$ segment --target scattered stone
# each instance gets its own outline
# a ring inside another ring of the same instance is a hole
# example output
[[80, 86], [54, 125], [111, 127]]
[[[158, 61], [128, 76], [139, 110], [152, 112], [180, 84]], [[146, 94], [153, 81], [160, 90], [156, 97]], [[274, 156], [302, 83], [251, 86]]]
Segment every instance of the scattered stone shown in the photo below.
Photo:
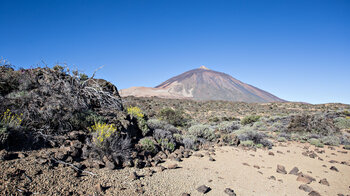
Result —
[[210, 156], [209, 159], [209, 161], [215, 161], [215, 159], [214, 158]]
[[274, 153], [270, 151], [268, 154], [269, 155], [274, 156]]
[[166, 167], [169, 169], [175, 169], [179, 166], [176, 164], [170, 164]]
[[331, 166], [330, 169], [331, 170], [338, 172], [340, 171], [334, 166]]
[[198, 192], [199, 192], [204, 194], [210, 191], [211, 189], [208, 187], [204, 185], [200, 186], [196, 189]]
[[331, 160], [328, 162], [333, 163], [339, 163], [339, 162], [335, 160]]
[[165, 167], [163, 166], [158, 166], [160, 167], [156, 167], [155, 170], [155, 171], [159, 173], [160, 172], [164, 171], [165, 169]]
[[305, 191], [306, 192], [310, 192], [314, 190], [309, 186], [307, 184], [303, 184], [299, 186], [299, 189]]
[[280, 165], [277, 165], [276, 173], [277, 172], [278, 173], [287, 174], [287, 173], [284, 166]]
[[308, 175], [301, 173], [298, 175], [297, 181], [304, 182], [302, 183], [309, 184], [313, 181], [314, 181], [316, 180], [312, 177]]
[[271, 177], [269, 177], [267, 178], [271, 180], [275, 180], [277, 179], [273, 176], [269, 176]]
[[227, 188], [224, 190], [224, 194], [225, 193], [230, 196], [236, 196], [235, 192], [233, 192], [235, 191], [229, 188]]
[[196, 153], [194, 154], [193, 155], [193, 156], [200, 157], [204, 157], [204, 155], [200, 153]]
[[101, 193], [105, 190], [104, 189], [100, 183], [99, 183], [95, 185], [95, 190], [97, 193]]
[[314, 191], [312, 191], [307, 195], [310, 196], [321, 196], [318, 192]]
[[182, 193], [181, 196], [190, 196], [190, 194], [186, 193]]
[[214, 180], [209, 179], [208, 181], [209, 183], [213, 181]]
[[298, 174], [299, 170], [297, 167], [294, 167], [289, 173], [289, 174], [296, 175]]
[[241, 163], [246, 166], [251, 166], [247, 163]]
[[318, 182], [323, 185], [330, 186], [329, 183], [325, 177], [324, 179], [322, 179]]
[[111, 161], [107, 161], [105, 165], [106, 165], [106, 167], [110, 170], [114, 170], [116, 167], [115, 163]]
[[285, 154], [283, 152], [279, 151], [277, 151], [277, 153], [281, 154]]
[[138, 178], [138, 176], [136, 172], [132, 172], [129, 177], [131, 180], [137, 180]]
[[260, 167], [256, 165], [252, 166], [257, 169], [260, 169]]

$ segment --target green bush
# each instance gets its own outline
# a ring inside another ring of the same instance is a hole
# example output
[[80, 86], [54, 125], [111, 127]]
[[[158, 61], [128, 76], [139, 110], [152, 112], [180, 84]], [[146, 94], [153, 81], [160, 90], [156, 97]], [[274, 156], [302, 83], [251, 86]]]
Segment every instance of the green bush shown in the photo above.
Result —
[[312, 138], [307, 141], [312, 145], [316, 146], [317, 147], [321, 147], [321, 148], [325, 146], [320, 142], [321, 141], [315, 138]]
[[322, 143], [326, 145], [337, 146], [340, 144], [340, 139], [336, 136], [327, 136], [325, 137], [324, 137], [321, 139]]
[[250, 147], [254, 146], [254, 142], [251, 140], [247, 140], [245, 141], [241, 141], [240, 145], [241, 143], [241, 145], [246, 147]]
[[238, 130], [240, 128], [239, 124], [236, 123], [238, 122], [233, 121], [229, 122], [231, 121], [224, 121], [220, 123], [217, 127], [218, 130], [225, 133], [230, 133], [234, 131], [234, 130]]
[[199, 138], [203, 138], [209, 141], [212, 141], [216, 139], [216, 136], [214, 132], [214, 129], [207, 125], [198, 124], [198, 125], [191, 126], [188, 131], [188, 134], [195, 136]]
[[163, 151], [168, 150], [171, 152], [173, 152], [175, 149], [175, 143], [171, 141], [169, 141], [166, 137], [165, 139], [161, 139], [157, 140], [158, 145], [159, 144]]
[[175, 126], [185, 126], [188, 120], [185, 116], [185, 114], [183, 111], [179, 110], [174, 110], [170, 108], [165, 108], [161, 110], [160, 111], [158, 114], [159, 119], [167, 122]]
[[277, 140], [279, 142], [286, 142], [288, 140], [284, 137], [278, 137]]
[[263, 148], [264, 147], [263, 144], [257, 144], [256, 147], [259, 148]]
[[141, 148], [147, 152], [154, 154], [156, 154], [158, 151], [158, 149], [157, 149], [155, 141], [151, 138], [149, 137], [145, 137], [147, 138], [142, 138], [139, 142], [139, 143], [141, 147]]
[[339, 117], [340, 118], [336, 118], [334, 121], [335, 125], [336, 126], [340, 129], [350, 129], [350, 120], [349, 118], [345, 118]]
[[258, 121], [260, 118], [260, 116], [254, 115], [250, 115], [252, 116], [247, 116], [242, 119], [241, 122], [242, 125], [246, 125], [251, 124]]
[[347, 150], [350, 150], [350, 145], [345, 145], [343, 148]]

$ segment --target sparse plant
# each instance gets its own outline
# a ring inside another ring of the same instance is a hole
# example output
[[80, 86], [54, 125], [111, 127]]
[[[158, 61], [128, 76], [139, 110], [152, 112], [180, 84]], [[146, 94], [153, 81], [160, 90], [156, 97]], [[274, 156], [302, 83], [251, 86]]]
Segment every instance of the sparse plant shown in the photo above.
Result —
[[307, 141], [312, 145], [316, 146], [317, 147], [321, 147], [321, 148], [325, 146], [319, 141], [321, 140], [314, 138], [312, 138]]
[[144, 116], [144, 115], [139, 107], [130, 107], [128, 108], [127, 109], [127, 113], [132, 116], [136, 118], [143, 118]]
[[191, 126], [188, 130], [188, 134], [195, 136], [199, 138], [203, 138], [209, 141], [211, 141], [215, 140], [216, 136], [215, 137], [214, 129], [211, 127], [207, 125], [198, 124], [198, 125]]
[[196, 150], [198, 149], [198, 145], [196, 144], [197, 140], [198, 139], [194, 136], [190, 135], [184, 135], [183, 138], [183, 143], [185, 148], [188, 149]]
[[165, 121], [175, 126], [185, 126], [188, 120], [185, 116], [185, 113], [181, 110], [174, 110], [170, 108], [165, 108], [161, 110], [160, 111], [158, 114], [159, 119]]
[[263, 148], [264, 147], [263, 144], [256, 144], [256, 147], [259, 148]]
[[95, 145], [103, 149], [107, 147], [107, 139], [115, 135], [120, 133], [118, 131], [114, 124], [109, 124], [98, 122], [96, 122], [89, 130], [92, 134], [92, 140]]
[[260, 118], [260, 116], [254, 115], [249, 115], [251, 116], [247, 116], [242, 119], [241, 122], [242, 125], [246, 125], [251, 124], [258, 121]]
[[350, 129], [350, 119], [341, 117], [337, 118], [334, 120], [335, 125], [340, 129]]
[[279, 142], [286, 142], [288, 140], [284, 137], [278, 137], [277, 140]]
[[0, 117], [0, 124], [4, 127], [12, 128], [16, 129], [20, 127], [23, 120], [22, 118], [23, 114], [18, 115], [13, 113], [12, 113], [10, 109], [7, 109]]
[[254, 142], [251, 140], [245, 140], [247, 141], [243, 141], [239, 144], [246, 147], [253, 147], [254, 146]]
[[151, 138], [149, 137], [145, 137], [147, 138], [142, 138], [139, 142], [139, 143], [141, 147], [141, 148], [147, 152], [154, 154], [156, 154], [158, 151], [158, 149], [157, 149], [155, 141]]
[[340, 141], [339, 137], [335, 136], [327, 136], [325, 137], [324, 137], [321, 139], [322, 143], [326, 145], [337, 146], [339, 145], [341, 141]]
[[239, 129], [240, 127], [240, 125], [235, 121], [224, 121], [222, 122], [217, 126], [218, 130], [224, 133], [230, 133], [234, 131]]

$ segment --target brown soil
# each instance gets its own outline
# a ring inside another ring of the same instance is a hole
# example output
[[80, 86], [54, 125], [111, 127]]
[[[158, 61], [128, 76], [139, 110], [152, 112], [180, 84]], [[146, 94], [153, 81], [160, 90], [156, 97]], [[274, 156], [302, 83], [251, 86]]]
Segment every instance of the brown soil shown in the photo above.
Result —
[[[327, 147], [319, 149], [326, 152], [317, 154], [314, 147], [308, 144], [294, 143], [282, 143], [271, 150], [275, 156], [269, 155], [269, 150], [257, 149], [256, 151], [233, 147], [215, 147], [215, 155], [211, 155], [216, 161], [209, 161], [209, 156], [204, 154], [208, 151], [200, 151], [205, 157], [193, 156], [180, 162], [167, 161], [161, 164], [166, 167], [173, 163], [179, 164], [177, 169], [167, 169], [161, 172], [157, 172], [150, 175], [151, 171], [157, 171], [157, 167], [140, 169], [130, 168], [110, 171], [106, 168], [102, 169], [84, 169], [96, 174], [95, 176], [85, 173], [77, 176], [77, 172], [69, 166], [60, 164], [52, 164], [39, 157], [45, 157], [50, 150], [28, 152], [28, 157], [5, 161], [0, 161], [0, 185], [1, 195], [21, 195], [26, 191], [36, 195], [160, 195], [180, 195], [185, 192], [194, 195], [203, 195], [195, 189], [204, 184], [212, 189], [205, 195], [225, 195], [224, 190], [229, 187], [238, 195], [307, 195], [308, 193], [297, 188], [303, 183], [296, 180], [297, 175], [276, 173], [277, 165], [283, 165], [288, 172], [294, 167], [298, 167], [301, 172], [316, 179], [308, 185], [322, 195], [350, 194], [350, 152], [337, 147], [332, 150]], [[318, 157], [311, 158], [301, 154], [307, 150], [315, 152]], [[319, 181], [325, 178], [331, 186], [320, 184]], [[139, 178], [133, 181], [130, 176], [135, 171]], [[340, 171], [338, 172], [330, 169], [331, 165], [335, 167]], [[102, 185], [102, 191], [95, 185]], [[271, 176], [275, 177], [275, 181]]]

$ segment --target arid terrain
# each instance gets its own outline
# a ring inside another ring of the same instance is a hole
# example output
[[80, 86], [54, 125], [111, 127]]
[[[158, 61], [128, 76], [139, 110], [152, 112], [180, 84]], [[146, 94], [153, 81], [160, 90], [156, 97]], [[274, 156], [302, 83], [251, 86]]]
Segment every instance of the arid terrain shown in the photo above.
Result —
[[102, 79], [96, 79], [61, 66], [15, 70], [9, 65], [2, 65], [0, 69], [1, 76], [0, 85], [0, 195], [197, 195], [338, 195], [350, 195], [350, 105], [337, 103], [315, 105], [303, 103], [284, 102], [272, 103], [252, 103], [221, 101], [204, 101], [181, 99], [165, 99], [153, 97], [120, 97], [117, 88], [112, 84]]

